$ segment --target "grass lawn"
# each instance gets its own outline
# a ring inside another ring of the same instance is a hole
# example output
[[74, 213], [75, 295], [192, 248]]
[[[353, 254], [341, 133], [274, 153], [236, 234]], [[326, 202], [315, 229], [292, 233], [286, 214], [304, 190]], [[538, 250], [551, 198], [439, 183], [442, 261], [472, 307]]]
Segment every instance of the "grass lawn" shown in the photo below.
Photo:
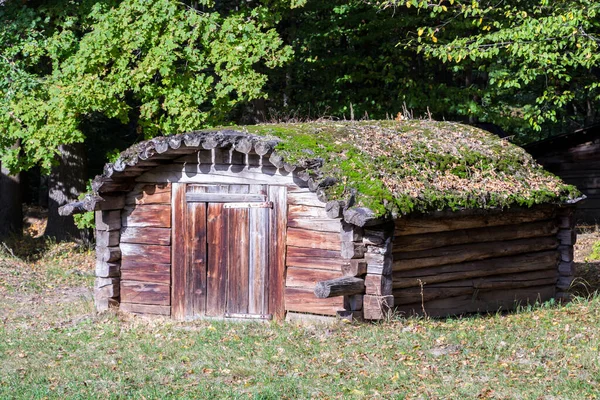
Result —
[[[177, 323], [166, 320], [149, 320], [117, 313], [95, 314], [92, 300], [93, 252], [79, 249], [73, 244], [51, 244], [37, 239], [0, 246], [0, 395], [0, 399], [175, 398], [241, 398], [264, 399], [295, 398], [408, 398], [578, 399], [597, 398], [600, 394], [600, 296], [585, 296], [565, 306], [547, 304], [513, 313], [439, 320], [391, 318], [384, 323], [305, 326], [290, 324], [228, 323], [200, 321]], [[598, 274], [597, 264], [578, 263], [582, 275], [574, 288], [582, 295], [595, 291]], [[600, 235], [590, 234], [590, 243]], [[578, 255], [583, 260], [587, 246]]]

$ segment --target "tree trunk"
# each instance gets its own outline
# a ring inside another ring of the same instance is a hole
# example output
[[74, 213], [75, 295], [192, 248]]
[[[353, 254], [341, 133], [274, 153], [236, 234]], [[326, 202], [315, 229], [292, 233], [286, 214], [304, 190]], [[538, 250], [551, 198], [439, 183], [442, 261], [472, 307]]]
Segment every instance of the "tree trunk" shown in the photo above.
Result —
[[48, 201], [48, 224], [44, 235], [52, 237], [59, 241], [78, 239], [85, 240], [89, 238], [89, 232], [86, 230], [80, 230], [76, 227], [72, 216], [64, 217], [59, 215], [58, 210], [59, 207], [78, 198], [79, 194], [83, 193], [86, 189], [87, 167], [87, 159], [85, 151], [85, 147], [83, 143], [64, 145], [60, 146], [59, 164], [53, 168], [48, 178], [48, 186], [49, 190]]
[[1, 240], [12, 234], [21, 234], [23, 227], [22, 202], [21, 199], [20, 174], [13, 175], [0, 163], [0, 240]]

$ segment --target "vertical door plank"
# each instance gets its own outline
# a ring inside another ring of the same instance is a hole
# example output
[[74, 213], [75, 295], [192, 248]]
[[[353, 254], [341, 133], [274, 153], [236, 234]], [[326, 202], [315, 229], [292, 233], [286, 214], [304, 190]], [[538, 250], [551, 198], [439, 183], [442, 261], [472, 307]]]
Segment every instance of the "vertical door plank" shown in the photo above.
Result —
[[[249, 256], [249, 246], [248, 209], [227, 209], [228, 215], [228, 229], [229, 233], [227, 246], [229, 250], [228, 277], [227, 290], [227, 312], [232, 313], [248, 313], [248, 309], [249, 295], [248, 290]], [[234, 193], [245, 194], [249, 192], [249, 185], [230, 185], [228, 189], [228, 193]]]
[[228, 229], [230, 234], [228, 246], [229, 250], [228, 281], [227, 312], [232, 313], [239, 313], [243, 314], [248, 313], [248, 309], [249, 295], [248, 291], [249, 279], [249, 246], [248, 209], [227, 209], [228, 213]]
[[206, 281], [207, 269], [206, 271], [207, 259], [206, 210], [206, 203], [188, 203], [188, 210], [189, 240], [190, 250], [188, 253], [188, 258], [190, 274], [190, 285], [188, 285], [188, 289], [191, 296], [190, 308], [189, 312], [193, 315], [201, 316], [205, 314], [206, 304]]
[[249, 310], [248, 312], [252, 314], [267, 314], [268, 304], [265, 303], [266, 299], [266, 287], [268, 280], [268, 251], [269, 209], [263, 208], [249, 209]]
[[226, 302], [228, 251], [227, 215], [222, 203], [209, 203], [207, 213], [207, 247], [208, 251], [207, 260], [206, 316], [222, 316], [226, 310]]
[[187, 284], [186, 279], [186, 252], [187, 248], [186, 241], [186, 212], [187, 210], [185, 198], [186, 184], [172, 183], [172, 206], [173, 210], [172, 215], [172, 253], [171, 258], [172, 262], [171, 275], [171, 282], [172, 286], [171, 293], [171, 314], [174, 319], [183, 319], [186, 315], [186, 288]]
[[287, 189], [283, 186], [269, 186], [269, 201], [273, 202], [273, 207], [269, 224], [269, 238], [268, 242], [269, 250], [269, 270], [268, 285], [269, 307], [268, 313], [273, 314], [275, 319], [282, 320], [285, 316], [284, 293], [285, 260], [286, 250], [285, 244], [286, 240], [287, 206]]

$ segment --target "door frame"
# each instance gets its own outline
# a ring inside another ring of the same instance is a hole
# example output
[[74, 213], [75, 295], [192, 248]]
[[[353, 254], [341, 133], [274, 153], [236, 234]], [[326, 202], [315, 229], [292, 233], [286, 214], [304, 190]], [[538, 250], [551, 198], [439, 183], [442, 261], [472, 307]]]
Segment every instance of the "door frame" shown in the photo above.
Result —
[[[187, 192], [188, 183], [172, 183], [172, 232], [171, 249], [172, 253], [171, 278], [171, 318], [179, 320], [198, 318], [193, 315], [192, 297], [189, 292], [189, 283], [188, 250], [189, 236], [187, 224], [188, 218], [188, 205], [187, 197], [198, 199], [207, 197], [190, 196]], [[273, 315], [275, 320], [282, 320], [285, 315], [284, 298], [286, 239], [287, 217], [287, 187], [264, 184], [268, 187], [265, 202], [272, 203], [272, 209], [270, 213], [268, 236], [266, 245], [268, 249], [268, 282], [267, 286], [268, 294], [268, 313]], [[248, 195], [229, 197], [233, 194], [228, 194], [229, 199], [252, 201], [259, 200], [255, 195]], [[208, 185], [215, 184], [199, 182], [193, 184]], [[224, 196], [222, 202], [228, 202]]]

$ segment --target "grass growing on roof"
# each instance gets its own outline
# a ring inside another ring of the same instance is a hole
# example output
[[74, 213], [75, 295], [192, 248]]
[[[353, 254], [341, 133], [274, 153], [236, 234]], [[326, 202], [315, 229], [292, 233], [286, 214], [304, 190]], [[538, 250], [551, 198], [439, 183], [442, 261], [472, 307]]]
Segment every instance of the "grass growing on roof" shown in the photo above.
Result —
[[370, 208], [379, 215], [389, 214], [396, 215], [417, 211], [422, 212], [445, 209], [506, 207], [515, 205], [526, 206], [549, 202], [564, 202], [580, 195], [575, 187], [567, 185], [539, 165], [521, 148], [488, 132], [466, 125], [456, 123], [414, 120], [408, 121], [318, 122], [294, 124], [272, 124], [244, 127], [250, 133], [282, 139], [276, 150], [292, 163], [318, 157], [324, 159], [325, 163], [321, 170], [324, 175], [336, 178], [338, 183], [326, 189], [329, 199], [347, 199], [355, 192], [357, 205]]

